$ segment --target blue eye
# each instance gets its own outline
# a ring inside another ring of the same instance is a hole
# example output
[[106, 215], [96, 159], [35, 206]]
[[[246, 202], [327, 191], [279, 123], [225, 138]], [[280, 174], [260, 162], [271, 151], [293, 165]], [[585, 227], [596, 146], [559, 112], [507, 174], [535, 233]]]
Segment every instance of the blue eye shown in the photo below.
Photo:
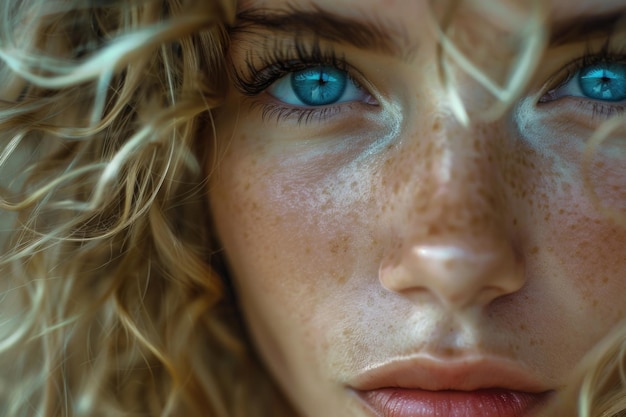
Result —
[[298, 106], [324, 106], [343, 102], [364, 100], [369, 96], [366, 92], [355, 84], [345, 71], [329, 66], [315, 66], [289, 74], [277, 80], [267, 91], [277, 99], [291, 105]]
[[585, 67], [579, 71], [578, 78], [579, 88], [584, 95], [592, 99], [617, 102], [626, 99], [626, 65], [618, 63], [601, 63]]
[[612, 103], [621, 102], [626, 100], [626, 64], [619, 62], [601, 62], [593, 64], [579, 65], [572, 76], [563, 84], [553, 90], [548, 92], [540, 101], [545, 103], [565, 97], [580, 97], [602, 102]]

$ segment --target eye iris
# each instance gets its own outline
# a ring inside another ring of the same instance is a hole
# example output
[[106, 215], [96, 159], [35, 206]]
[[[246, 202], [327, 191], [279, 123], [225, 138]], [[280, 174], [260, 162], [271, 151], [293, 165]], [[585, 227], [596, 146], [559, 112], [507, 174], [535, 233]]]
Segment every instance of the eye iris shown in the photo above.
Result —
[[347, 81], [347, 77], [346, 73], [338, 69], [330, 67], [317, 67], [310, 68], [293, 73], [291, 77], [291, 85], [295, 94], [301, 101], [307, 105], [316, 106], [327, 105], [337, 102], [343, 95], [346, 89]]
[[590, 98], [607, 101], [621, 101], [626, 99], [626, 65], [620, 64], [604, 63], [591, 66], [581, 71], [579, 78], [579, 84], [582, 92]]

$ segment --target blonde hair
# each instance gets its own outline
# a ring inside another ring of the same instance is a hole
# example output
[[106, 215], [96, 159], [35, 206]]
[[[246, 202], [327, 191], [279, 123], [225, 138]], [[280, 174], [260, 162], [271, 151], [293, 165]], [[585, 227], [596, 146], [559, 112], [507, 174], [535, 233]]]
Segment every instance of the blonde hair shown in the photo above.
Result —
[[[0, 417], [117, 416], [253, 417], [294, 415], [259, 364], [242, 328], [233, 295], [213, 254], [205, 192], [207, 171], [219, 157], [209, 111], [220, 106], [227, 87], [225, 53], [228, 43], [226, 25], [234, 19], [235, 2], [226, 0], [6, 0], [0, 6], [0, 127], [2, 146], [0, 153], [0, 275], [0, 370]], [[507, 19], [522, 23], [518, 66], [528, 71], [513, 71], [501, 87], [473, 65], [447, 36], [447, 14], [441, 20], [440, 69], [456, 117], [465, 124], [470, 121], [456, 88], [453, 68], [462, 68], [497, 99], [485, 117], [496, 118], [512, 104], [527, 81], [523, 74], [532, 73], [545, 42], [542, 8], [535, 7], [530, 20]], [[623, 327], [588, 355], [574, 378], [576, 382], [556, 415], [573, 415], [572, 398], [581, 417], [604, 417], [624, 414], [625, 334]], [[501, 14], [504, 9], [484, 0], [471, 0], [472, 5]], [[458, 1], [452, 1], [449, 10], [453, 12]]]
[[2, 228], [0, 338], [0, 417], [102, 416], [244, 416], [279, 415], [260, 402], [274, 399], [273, 389], [253, 380], [264, 375], [249, 350], [229, 289], [211, 266], [209, 227], [198, 227], [198, 219], [207, 219], [205, 168], [216, 155], [210, 111], [223, 101], [227, 83], [224, 59], [228, 41], [225, 25], [235, 17], [233, 1], [181, 0], [27, 0], [2, 2], [0, 38], [0, 128], [3, 145], [0, 153]]

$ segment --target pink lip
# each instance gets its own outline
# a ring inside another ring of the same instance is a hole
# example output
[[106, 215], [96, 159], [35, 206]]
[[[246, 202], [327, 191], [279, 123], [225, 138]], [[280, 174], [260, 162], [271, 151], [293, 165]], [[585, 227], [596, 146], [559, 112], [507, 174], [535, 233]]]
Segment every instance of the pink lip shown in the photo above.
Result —
[[388, 388], [363, 392], [359, 395], [371, 409], [373, 409], [379, 417], [437, 417], [441, 416], [450, 417], [525, 417], [530, 415], [535, 408], [546, 400], [547, 393], [537, 394], [504, 390], [505, 389], [490, 389], [470, 391], [461, 391], [445, 390], [435, 391], [395, 388]]
[[352, 386], [366, 406], [379, 417], [530, 417], [538, 407], [547, 401], [551, 391], [539, 382], [537, 378], [511, 361], [494, 358], [480, 358], [450, 361], [438, 360], [430, 358], [415, 358], [417, 359], [395, 361], [376, 367], [361, 374]]

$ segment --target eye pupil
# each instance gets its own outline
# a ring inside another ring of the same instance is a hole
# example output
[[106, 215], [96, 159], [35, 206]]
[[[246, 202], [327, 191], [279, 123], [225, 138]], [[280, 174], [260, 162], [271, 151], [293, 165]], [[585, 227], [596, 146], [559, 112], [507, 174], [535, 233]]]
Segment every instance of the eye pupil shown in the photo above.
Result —
[[291, 85], [295, 94], [304, 104], [312, 106], [319, 106], [332, 104], [341, 99], [345, 92], [348, 79], [347, 75], [344, 71], [331, 67], [321, 66], [319, 67], [309, 68], [293, 73], [291, 77]]
[[579, 85], [583, 94], [590, 98], [605, 101], [621, 101], [626, 99], [626, 65], [617, 63], [602, 63], [590, 66], [582, 70], [579, 76]]

